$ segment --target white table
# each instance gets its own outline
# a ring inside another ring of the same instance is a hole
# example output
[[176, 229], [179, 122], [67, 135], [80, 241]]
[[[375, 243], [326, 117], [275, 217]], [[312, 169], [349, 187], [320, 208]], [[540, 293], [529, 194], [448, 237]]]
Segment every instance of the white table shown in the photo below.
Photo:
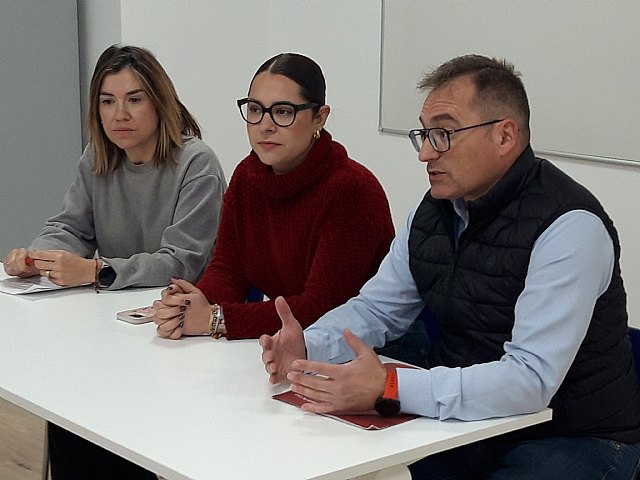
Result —
[[216, 341], [204, 336], [172, 341], [156, 337], [153, 324], [132, 325], [114, 319], [117, 311], [149, 304], [159, 296], [159, 289], [95, 293], [89, 286], [80, 288], [18, 296], [0, 294], [0, 396], [30, 411], [170, 479], [339, 479], [350, 478], [408, 463], [433, 453], [551, 419], [551, 412], [475, 422], [441, 421], [423, 418], [380, 431], [365, 431], [328, 418], [308, 413], [270, 398], [284, 388], [269, 385], [260, 357], [258, 341]]

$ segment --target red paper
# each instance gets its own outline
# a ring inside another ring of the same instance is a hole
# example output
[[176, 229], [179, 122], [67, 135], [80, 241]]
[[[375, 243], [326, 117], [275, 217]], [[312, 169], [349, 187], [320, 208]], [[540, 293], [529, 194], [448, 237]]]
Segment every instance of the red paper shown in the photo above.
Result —
[[[367, 412], [353, 414], [321, 414], [323, 415], [354, 426], [367, 430], [379, 430], [403, 423], [419, 417], [417, 415], [401, 414], [391, 417], [383, 417], [373, 411]], [[307, 398], [290, 390], [273, 396], [274, 399], [299, 407], [304, 403], [313, 402], [313, 400]], [[398, 363], [386, 363], [384, 367], [409, 368], [417, 368], [410, 365]]]

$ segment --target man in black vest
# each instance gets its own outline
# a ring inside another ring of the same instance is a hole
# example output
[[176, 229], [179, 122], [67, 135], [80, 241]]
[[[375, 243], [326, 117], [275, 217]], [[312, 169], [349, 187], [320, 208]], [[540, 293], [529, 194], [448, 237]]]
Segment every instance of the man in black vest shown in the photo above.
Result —
[[[322, 317], [303, 333], [282, 297], [275, 302], [284, 326], [274, 337], [262, 336], [263, 361], [273, 383], [289, 379], [293, 390], [317, 402], [304, 404], [304, 410], [320, 413], [376, 408], [381, 414], [412, 413], [435, 418], [471, 420], [535, 412], [549, 406], [554, 410], [551, 422], [428, 457], [410, 466], [413, 478], [442, 479], [633, 479], [640, 468], [640, 390], [634, 369], [627, 325], [626, 298], [619, 267], [620, 245], [614, 225], [594, 195], [548, 162], [535, 157], [530, 145], [528, 98], [518, 74], [510, 63], [472, 54], [447, 61], [423, 79], [421, 88], [428, 93], [419, 118], [424, 128], [410, 131], [411, 140], [427, 170], [431, 187], [399, 232], [377, 275], [364, 286], [360, 295]], [[371, 349], [400, 336], [426, 306], [441, 332], [430, 350], [430, 370], [400, 369], [387, 371]], [[303, 375], [304, 371], [317, 372], [318, 376]]]

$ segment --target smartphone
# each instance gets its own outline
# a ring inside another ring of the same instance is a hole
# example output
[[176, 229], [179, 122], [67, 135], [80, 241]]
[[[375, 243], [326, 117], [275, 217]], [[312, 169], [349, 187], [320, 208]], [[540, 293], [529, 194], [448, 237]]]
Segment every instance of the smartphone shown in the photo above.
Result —
[[155, 312], [151, 306], [147, 306], [123, 311], [117, 313], [117, 319], [130, 323], [135, 324], [140, 324], [147, 323], [153, 321], [153, 319]]

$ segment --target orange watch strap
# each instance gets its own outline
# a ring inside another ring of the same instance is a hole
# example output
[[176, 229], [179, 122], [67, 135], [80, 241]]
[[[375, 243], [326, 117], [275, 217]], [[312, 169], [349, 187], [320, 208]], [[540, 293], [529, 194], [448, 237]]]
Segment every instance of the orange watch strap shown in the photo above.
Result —
[[399, 397], [398, 392], [398, 388], [397, 371], [395, 367], [387, 368], [387, 374], [385, 382], [385, 387], [383, 395], [383, 398], [398, 400]]

